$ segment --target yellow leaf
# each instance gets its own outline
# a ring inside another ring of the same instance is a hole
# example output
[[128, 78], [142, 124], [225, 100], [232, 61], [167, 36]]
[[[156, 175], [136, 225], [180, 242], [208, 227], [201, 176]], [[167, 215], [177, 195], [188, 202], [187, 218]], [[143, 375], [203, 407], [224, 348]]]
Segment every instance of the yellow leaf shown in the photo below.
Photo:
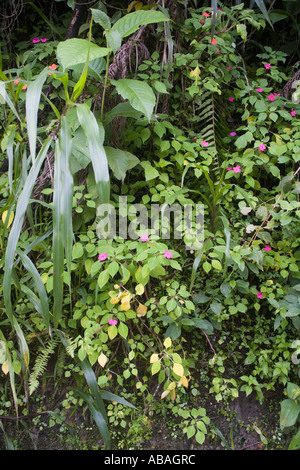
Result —
[[135, 291], [137, 295], [142, 295], [144, 292], [144, 286], [142, 284], [138, 284], [137, 286], [136, 284]]
[[141, 1], [135, 0], [136, 1], [132, 1], [129, 5], [127, 9], [127, 12], [130, 13], [130, 11], [134, 8], [136, 11], [141, 9], [143, 7], [143, 3]]
[[[8, 219], [7, 224], [7, 229], [10, 226], [14, 218], [14, 212], [11, 212]], [[4, 225], [6, 222], [8, 211], [4, 211], [2, 214], [2, 221]]]
[[174, 363], [173, 368], [173, 372], [177, 375], [181, 377], [184, 375], [184, 370], [182, 365], [177, 363]]
[[138, 317], [141, 317], [146, 315], [147, 311], [147, 307], [144, 305], [140, 303], [139, 304], [139, 305], [136, 311]]
[[122, 302], [121, 309], [121, 311], [128, 311], [130, 308], [130, 304], [131, 303], [127, 302], [128, 303]]
[[247, 122], [251, 122], [255, 121], [255, 117], [254, 116], [250, 116], [247, 118]]
[[188, 383], [189, 383], [186, 377], [184, 376], [182, 376], [179, 383], [178, 382], [178, 386], [182, 385], [186, 388], [188, 388]]
[[2, 370], [5, 375], [9, 372], [8, 362], [6, 360], [2, 365]]
[[118, 297], [114, 297], [110, 299], [110, 303], [115, 304], [117, 304], [118, 303], [120, 299]]
[[172, 341], [170, 337], [169, 337], [165, 339], [164, 343], [163, 343], [166, 349], [169, 349], [167, 348], [171, 347], [172, 343]]
[[152, 354], [150, 358], [150, 362], [151, 364], [156, 362], [160, 359], [159, 358], [158, 354]]
[[175, 381], [174, 383], [173, 381], [170, 385], [169, 383], [168, 390], [172, 390], [175, 389], [176, 385]]
[[165, 398], [170, 392], [169, 390], [166, 390], [162, 393], [161, 398], [161, 399]]
[[171, 392], [170, 397], [172, 401], [174, 401], [176, 397], [176, 392], [174, 388]]
[[101, 366], [102, 367], [104, 368], [108, 360], [107, 356], [103, 353], [102, 352], [98, 358], [98, 362]]

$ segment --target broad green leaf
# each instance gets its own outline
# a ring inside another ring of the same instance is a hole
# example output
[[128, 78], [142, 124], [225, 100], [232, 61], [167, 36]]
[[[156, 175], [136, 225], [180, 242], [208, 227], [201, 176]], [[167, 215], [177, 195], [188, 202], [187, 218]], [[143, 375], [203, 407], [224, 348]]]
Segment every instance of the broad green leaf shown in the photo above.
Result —
[[156, 168], [153, 167], [149, 161], [141, 161], [140, 164], [144, 169], [145, 173], [145, 180], [148, 181], [157, 178], [159, 175], [159, 173]]
[[130, 152], [115, 148], [107, 146], [104, 149], [106, 153], [108, 164], [112, 171], [115, 177], [119, 180], [124, 181], [127, 171], [131, 169], [137, 165], [141, 161], [137, 157]]
[[107, 47], [110, 49], [111, 49], [114, 54], [120, 49], [122, 41], [122, 38], [119, 32], [117, 31], [110, 30], [105, 32], [105, 35], [107, 43]]
[[109, 18], [106, 13], [101, 10], [95, 9], [92, 8], [91, 10], [94, 22], [98, 24], [105, 30], [109, 30], [111, 27], [111, 22]]
[[83, 129], [87, 139], [89, 151], [89, 155], [91, 159], [94, 172], [94, 175], [98, 193], [100, 199], [100, 203], [109, 203], [109, 193], [110, 189], [108, 164], [106, 154], [103, 146], [104, 134], [103, 124], [97, 122], [95, 117], [88, 107], [86, 103], [76, 104], [77, 108], [77, 113], [79, 121]]
[[116, 21], [116, 22], [111, 29], [113, 31], [118, 31], [122, 38], [126, 37], [132, 34], [139, 29], [139, 27], [143, 25], [162, 22], [171, 20], [162, 13], [158, 11], [150, 10], [148, 11], [144, 10], [140, 10], [128, 14]]
[[281, 402], [280, 423], [281, 428], [289, 427], [290, 426], [294, 425], [297, 420], [298, 417], [300, 412], [300, 407], [294, 400], [288, 399], [286, 399]]
[[147, 118], [149, 122], [150, 122], [154, 107], [156, 102], [155, 95], [151, 87], [145, 82], [139, 80], [131, 79], [121, 79], [117, 80], [111, 80], [111, 84], [115, 86], [117, 92], [121, 95], [123, 99], [128, 100], [133, 108], [143, 113]]
[[141, 112], [133, 108], [129, 102], [123, 102], [125, 103], [120, 103], [106, 113], [104, 123], [105, 126], [111, 122], [114, 118], [119, 117], [129, 117], [137, 119], [141, 117]]
[[88, 57], [90, 61], [108, 55], [110, 51], [108, 48], [100, 47], [95, 44], [90, 42], [85, 39], [73, 38], [65, 41], [60, 42], [57, 47], [57, 54], [58, 60], [62, 65], [64, 70], [72, 66], [77, 64], [86, 63]]

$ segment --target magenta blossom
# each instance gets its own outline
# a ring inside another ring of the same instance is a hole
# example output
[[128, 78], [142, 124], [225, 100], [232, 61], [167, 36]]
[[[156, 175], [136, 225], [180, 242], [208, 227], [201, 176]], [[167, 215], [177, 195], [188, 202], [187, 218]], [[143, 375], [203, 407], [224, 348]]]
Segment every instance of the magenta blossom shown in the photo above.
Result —
[[271, 64], [269, 63], [268, 63], [264, 65], [266, 69], [270, 69], [271, 68]]
[[231, 167], [227, 167], [227, 171], [230, 171], [234, 168]]
[[150, 241], [149, 240], [149, 235], [147, 234], [145, 234], [140, 237], [142, 242]]
[[228, 99], [231, 103], [232, 101], [233, 103], [234, 99], [233, 97], [229, 97]]
[[274, 94], [270, 94], [268, 97], [269, 101], [274, 101], [275, 99], [275, 95]]
[[264, 248], [265, 251], [269, 251], [273, 249], [268, 245], [267, 244]]
[[297, 111], [293, 110], [290, 112], [291, 116], [294, 116], [292, 117], [296, 116], [296, 112]]
[[49, 40], [46, 38], [44, 38], [39, 40], [42, 42], [45, 42]]
[[257, 296], [258, 299], [262, 299], [263, 297], [263, 295], [261, 291], [258, 291]]
[[230, 133], [230, 136], [235, 136], [236, 135], [236, 131], [235, 133], [234, 131]]
[[233, 67], [229, 66], [228, 65], [227, 70], [229, 70]]
[[37, 43], [41, 41], [40, 40], [38, 37], [35, 37], [32, 41], [33, 43]]
[[233, 170], [235, 173], [239, 173], [241, 171], [241, 167], [238, 165], [234, 167], [233, 166]]
[[108, 320], [109, 325], [113, 326], [117, 324], [118, 323], [117, 320], [111, 319]]
[[168, 252], [170, 251], [166, 250], [164, 252], [164, 257], [168, 259], [171, 259], [173, 256], [173, 252]]
[[201, 145], [205, 147], [209, 146], [209, 142], [205, 141], [203, 141], [202, 140]]
[[98, 257], [99, 262], [100, 261], [103, 261], [107, 259], [108, 255], [108, 253], [100, 253]]
[[263, 92], [263, 88], [257, 88], [256, 90], [259, 92]]
[[259, 146], [259, 150], [263, 151], [266, 150], [266, 146], [264, 144], [260, 144]]

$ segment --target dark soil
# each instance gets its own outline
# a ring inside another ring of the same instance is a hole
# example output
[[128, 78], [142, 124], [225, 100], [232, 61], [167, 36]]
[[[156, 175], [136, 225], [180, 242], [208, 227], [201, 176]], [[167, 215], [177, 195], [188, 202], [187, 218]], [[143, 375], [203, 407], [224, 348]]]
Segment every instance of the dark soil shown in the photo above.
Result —
[[[112, 448], [118, 450], [184, 451], [215, 450], [286, 450], [291, 437], [279, 430], [279, 419], [280, 399], [273, 393], [261, 403], [251, 395], [247, 397], [243, 394], [229, 403], [216, 402], [213, 397], [206, 394], [199, 405], [206, 408], [206, 414], [210, 419], [210, 423], [205, 441], [202, 445], [198, 444], [194, 438], [188, 440], [180, 425], [180, 418], [175, 419], [173, 415], [147, 417], [147, 430], [137, 434], [128, 441], [126, 437], [127, 430], [112, 428]], [[2, 420], [5, 431], [12, 441], [16, 450], [103, 450], [103, 443], [98, 429], [91, 419], [87, 410], [83, 415], [77, 411], [64, 419], [62, 423], [50, 422], [48, 414], [41, 414], [32, 419], [23, 420], [17, 426], [16, 421]], [[0, 449], [4, 451], [7, 447], [2, 431], [0, 429]]]

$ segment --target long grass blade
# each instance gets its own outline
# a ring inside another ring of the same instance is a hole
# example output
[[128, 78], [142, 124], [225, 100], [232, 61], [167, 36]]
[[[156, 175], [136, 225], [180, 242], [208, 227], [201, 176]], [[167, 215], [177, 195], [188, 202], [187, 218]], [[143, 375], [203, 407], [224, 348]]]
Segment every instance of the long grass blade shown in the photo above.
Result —
[[26, 270], [31, 274], [34, 284], [39, 295], [40, 305], [40, 312], [44, 320], [46, 328], [49, 332], [50, 326], [50, 322], [49, 305], [48, 298], [44, 284], [38, 271], [28, 256], [24, 253], [18, 250], [17, 251]]
[[26, 94], [26, 114], [27, 130], [29, 142], [29, 146], [31, 155], [32, 162], [34, 162], [36, 155], [37, 126], [38, 114], [39, 105], [41, 96], [42, 90], [43, 85], [47, 77], [49, 70], [47, 66], [38, 76], [35, 80], [29, 83]]
[[24, 218], [29, 202], [31, 193], [35, 182], [37, 178], [42, 164], [47, 154], [52, 138], [49, 138], [42, 147], [35, 162], [32, 167], [25, 181], [23, 189], [18, 199], [15, 216], [10, 233], [8, 238], [6, 251], [5, 254], [5, 268], [3, 282], [4, 301], [6, 309], [6, 313], [11, 322], [12, 326], [14, 324], [11, 297], [11, 285], [13, 265], [18, 242], [20, 235]]
[[70, 130], [68, 124], [67, 119], [64, 115], [61, 122], [61, 130], [59, 138], [56, 143], [55, 153], [54, 172], [53, 212], [53, 269], [54, 273], [53, 280], [53, 292], [54, 298], [53, 315], [54, 325], [57, 329], [61, 314], [63, 298], [64, 254], [66, 257], [68, 273], [71, 273], [71, 262], [73, 237], [72, 222], [72, 207], [73, 185], [73, 178], [70, 169], [70, 158], [72, 150], [72, 142]]

